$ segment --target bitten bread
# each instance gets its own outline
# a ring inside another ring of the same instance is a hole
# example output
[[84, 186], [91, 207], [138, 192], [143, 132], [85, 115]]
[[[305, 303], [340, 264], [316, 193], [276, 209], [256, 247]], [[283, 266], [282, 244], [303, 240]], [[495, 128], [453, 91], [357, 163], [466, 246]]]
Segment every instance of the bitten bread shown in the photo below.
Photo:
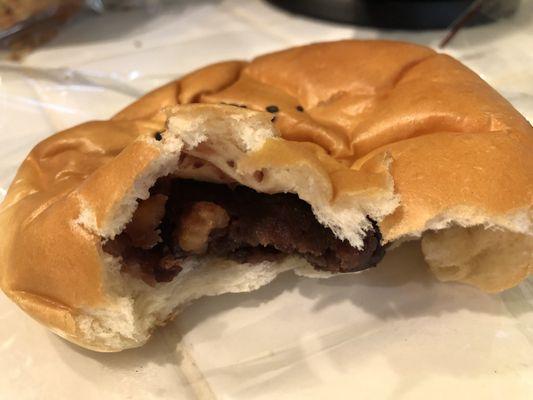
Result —
[[517, 285], [533, 271], [533, 128], [510, 104], [468, 68], [452, 58], [415, 44], [381, 41], [342, 41], [304, 46], [262, 56], [250, 62], [230, 61], [208, 66], [149, 93], [107, 121], [89, 122], [56, 134], [38, 144], [22, 164], [0, 208], [0, 224], [6, 228], [0, 240], [0, 281], [3, 291], [25, 311], [63, 337], [82, 346], [101, 351], [116, 351], [144, 344], [154, 328], [174, 317], [187, 303], [201, 296], [253, 290], [269, 282], [280, 272], [290, 270], [306, 276], [329, 276], [334, 273], [356, 272], [377, 265], [388, 247], [419, 238], [428, 265], [440, 280], [466, 282], [490, 293]]

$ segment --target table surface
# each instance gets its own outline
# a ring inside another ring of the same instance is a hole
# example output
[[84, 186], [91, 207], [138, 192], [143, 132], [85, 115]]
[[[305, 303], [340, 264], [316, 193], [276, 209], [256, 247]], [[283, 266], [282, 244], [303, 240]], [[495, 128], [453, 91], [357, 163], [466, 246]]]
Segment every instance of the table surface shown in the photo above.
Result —
[[[533, 280], [498, 295], [488, 295], [463, 285], [439, 283], [428, 273], [415, 242], [391, 251], [380, 268], [360, 274], [315, 281], [285, 273], [268, 286], [250, 294], [231, 294], [199, 300], [168, 326], [158, 331], [145, 347], [116, 354], [97, 354], [64, 342], [30, 319], [0, 293], [0, 399], [224, 399], [296, 399], [301, 398], [430, 399], [533, 399]], [[80, 17], [63, 29], [53, 41], [29, 55], [20, 63], [0, 61], [0, 200], [4, 195], [18, 165], [35, 143], [52, 133], [90, 119], [105, 119], [146, 91], [205, 64], [227, 59], [244, 58], [299, 44], [345, 38], [380, 38], [406, 40], [435, 47], [444, 35], [443, 31], [418, 32], [384, 31], [333, 24], [290, 15], [258, 0], [241, 1], [189, 0], [156, 5], [146, 9]], [[533, 3], [526, 0], [516, 17], [495, 24], [462, 30], [445, 51], [461, 60], [507, 97], [529, 120], [533, 119]]]

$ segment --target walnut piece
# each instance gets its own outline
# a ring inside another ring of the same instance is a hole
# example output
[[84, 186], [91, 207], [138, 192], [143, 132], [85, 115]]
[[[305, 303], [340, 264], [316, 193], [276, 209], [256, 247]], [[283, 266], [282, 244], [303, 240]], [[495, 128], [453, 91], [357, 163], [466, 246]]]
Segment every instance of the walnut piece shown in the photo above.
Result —
[[167, 196], [160, 194], [155, 194], [145, 200], [140, 202], [133, 216], [132, 220], [126, 227], [125, 232], [134, 246], [144, 249], [149, 249], [155, 246], [161, 240], [158, 228], [165, 214], [165, 207], [167, 200]]
[[181, 217], [179, 226], [174, 232], [175, 240], [184, 251], [199, 254], [204, 253], [207, 249], [209, 236], [213, 230], [225, 228], [229, 223], [230, 218], [225, 210], [221, 207], [214, 203], [203, 201], [194, 203]]

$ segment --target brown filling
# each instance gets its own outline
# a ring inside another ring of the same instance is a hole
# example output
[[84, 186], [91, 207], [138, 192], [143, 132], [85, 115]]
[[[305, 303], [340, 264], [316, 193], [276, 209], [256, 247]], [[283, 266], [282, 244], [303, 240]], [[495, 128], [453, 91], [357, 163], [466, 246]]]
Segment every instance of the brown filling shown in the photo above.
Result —
[[263, 194], [243, 186], [233, 186], [166, 177], [159, 179], [151, 191], [151, 197], [141, 203], [124, 232], [104, 246], [105, 251], [124, 259], [124, 263], [130, 266], [130, 272], [139, 275], [147, 281], [169, 281], [181, 271], [180, 263], [188, 256], [208, 254], [232, 259], [241, 262], [258, 262], [264, 260], [278, 260], [289, 254], [299, 254], [317, 269], [333, 272], [350, 272], [362, 270], [376, 265], [384, 255], [384, 250], [380, 243], [380, 233], [375, 223], [365, 236], [363, 249], [359, 250], [351, 246], [348, 241], [336, 238], [332, 231], [317, 221], [309, 205], [293, 194]]

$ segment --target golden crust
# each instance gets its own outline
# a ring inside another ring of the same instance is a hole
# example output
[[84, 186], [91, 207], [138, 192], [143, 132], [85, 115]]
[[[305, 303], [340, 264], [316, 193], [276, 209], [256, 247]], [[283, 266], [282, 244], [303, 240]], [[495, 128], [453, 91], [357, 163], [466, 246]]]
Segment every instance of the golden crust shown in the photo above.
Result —
[[139, 174], [150, 158], [156, 158], [157, 154], [151, 146], [142, 142], [133, 142], [136, 138], [152, 134], [161, 126], [151, 121], [106, 122], [90, 122], [59, 133], [38, 144], [22, 164], [0, 209], [0, 222], [12, 227], [3, 234], [0, 243], [0, 284], [6, 294], [38, 320], [57, 330], [65, 331], [65, 335], [75, 335], [73, 319], [80, 309], [100, 305], [107, 301], [103, 280], [103, 264], [100, 237], [76, 222], [88, 202], [96, 212], [95, 222], [100, 225], [105, 219], [110, 206], [131, 186], [132, 175]]
[[[386, 217], [380, 224], [384, 236], [387, 241], [393, 241], [406, 234], [422, 233], [428, 221], [456, 207], [470, 207], [492, 219], [531, 206], [533, 198], [533, 159], [530, 155], [533, 148], [533, 135], [526, 133], [499, 131], [485, 134], [473, 133], [435, 133], [417, 137], [383, 146], [369, 154], [390, 153], [394, 161], [391, 170], [394, 179], [396, 191], [401, 194], [401, 204], [394, 213]], [[432, 162], [419, 162], [425, 159]]]
[[[89, 203], [94, 211], [92, 228], [100, 229], [105, 226], [115, 206], [150, 163], [159, 157], [159, 149], [151, 143], [153, 134], [163, 128], [166, 116], [162, 108], [191, 102], [232, 104], [262, 111], [276, 105], [275, 124], [287, 142], [270, 141], [247, 162], [298, 162], [296, 154], [302, 150], [309, 165], [317, 164], [317, 173], [329, 175], [333, 184], [332, 197], [341, 197], [355, 187], [384, 187], [385, 174], [373, 173], [382, 171], [385, 159], [391, 158], [395, 189], [401, 200], [401, 206], [379, 224], [386, 240], [391, 241], [407, 235], [420, 234], [435, 217], [458, 206], [472, 208], [490, 217], [504, 216], [519, 210], [531, 210], [533, 199], [533, 130], [528, 122], [505, 100], [474, 73], [455, 60], [424, 47], [405, 43], [381, 41], [342, 41], [305, 46], [263, 56], [249, 63], [232, 61], [209, 66], [151, 92], [107, 121], [90, 122], [54, 135], [37, 145], [22, 164], [0, 209], [0, 225], [11, 227], [0, 240], [0, 282], [3, 290], [29, 314], [73, 341], [79, 341], [74, 319], [82, 309], [107, 302], [102, 275], [102, 257], [99, 237], [89, 227], [74, 223]], [[356, 175], [361, 182], [352, 182]], [[361, 173], [350, 173], [350, 168]]]
[[246, 63], [241, 61], [228, 61], [210, 65], [198, 70], [191, 74], [185, 76], [179, 80], [171, 82], [149, 93], [142, 97], [142, 101], [136, 101], [115, 115], [112, 119], [117, 120], [145, 119], [150, 118], [154, 119], [163, 118], [164, 120], [165, 114], [155, 117], [163, 108], [180, 104], [185, 104], [198, 101], [200, 95], [218, 91], [233, 83], [238, 77], [241, 70]]

